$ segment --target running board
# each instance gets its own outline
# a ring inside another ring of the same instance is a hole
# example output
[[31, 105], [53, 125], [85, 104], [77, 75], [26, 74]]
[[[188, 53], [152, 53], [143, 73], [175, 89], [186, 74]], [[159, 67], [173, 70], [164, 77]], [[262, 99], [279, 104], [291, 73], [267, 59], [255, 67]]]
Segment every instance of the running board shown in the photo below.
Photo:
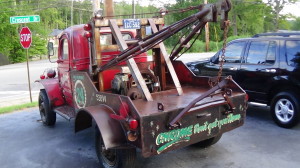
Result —
[[64, 118], [69, 121], [73, 118], [75, 118], [76, 114], [75, 116], [75, 109], [69, 106], [65, 105], [63, 106], [62, 106], [54, 108], [54, 110], [53, 111], [58, 114]]

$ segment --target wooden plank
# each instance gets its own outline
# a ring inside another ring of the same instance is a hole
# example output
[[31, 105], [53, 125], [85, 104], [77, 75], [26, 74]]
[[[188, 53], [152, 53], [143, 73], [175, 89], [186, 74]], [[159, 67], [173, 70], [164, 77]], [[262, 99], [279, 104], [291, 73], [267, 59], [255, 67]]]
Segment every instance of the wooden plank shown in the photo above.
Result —
[[154, 71], [156, 75], [157, 74], [159, 78], [161, 90], [163, 91], [166, 90], [166, 75], [165, 60], [161, 57], [163, 57], [161, 53], [161, 49], [159, 47], [157, 48], [153, 48], [153, 57], [154, 55], [153, 59], [155, 63], [155, 67]]
[[[102, 64], [101, 46], [100, 41], [100, 30], [99, 28], [95, 28], [94, 31], [95, 37], [94, 41], [95, 39], [94, 47], [95, 47], [93, 51], [94, 51], [93, 55], [96, 55], [97, 65], [100, 67]], [[102, 72], [99, 72], [98, 75], [98, 87], [99, 91], [103, 92], [104, 91], [104, 87], [103, 76]]]
[[[147, 101], [153, 101], [152, 97], [148, 88], [142, 76], [134, 59], [132, 58], [131, 58], [126, 61], [126, 62], [134, 79], [137, 84], [138, 88], [143, 94]], [[115, 38], [115, 39], [121, 50], [122, 51], [126, 50], [128, 47], [124, 39], [123, 38], [120, 30], [115, 19], [110, 19], [112, 20], [109, 20], [112, 33]]]
[[[162, 54], [165, 61], [165, 63], [167, 66], [169, 70], [171, 76], [173, 80], [173, 81], [178, 93], [178, 95], [182, 95], [183, 91], [176, 73], [174, 68], [168, 55], [164, 44], [162, 41], [159, 45], [159, 46], [161, 50], [161, 54]], [[153, 33], [159, 32], [158, 31], [158, 30], [155, 23], [152, 19], [148, 19], [151, 27], [153, 31]]]

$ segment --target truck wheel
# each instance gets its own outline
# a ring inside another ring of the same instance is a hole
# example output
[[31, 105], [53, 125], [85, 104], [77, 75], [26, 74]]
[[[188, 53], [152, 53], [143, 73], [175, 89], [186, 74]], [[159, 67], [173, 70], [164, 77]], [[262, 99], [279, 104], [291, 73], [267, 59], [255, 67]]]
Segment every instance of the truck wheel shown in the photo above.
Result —
[[55, 124], [56, 120], [56, 113], [53, 111], [52, 110], [49, 104], [49, 100], [45, 90], [41, 90], [39, 96], [39, 109], [41, 117], [41, 119], [44, 125], [51, 126], [53, 126]]
[[201, 148], [205, 148], [215, 144], [216, 143], [221, 139], [222, 135], [223, 134], [220, 134], [216, 136], [206, 140], [198, 142], [198, 143], [193, 144], [193, 146], [199, 147]]
[[280, 92], [274, 97], [271, 103], [271, 114], [273, 119], [278, 126], [285, 128], [290, 128], [296, 125], [299, 121], [300, 106], [299, 101], [300, 99], [294, 93], [290, 92]]
[[136, 151], [136, 149], [135, 148], [123, 149], [111, 149], [107, 150], [105, 149], [103, 140], [100, 132], [97, 126], [96, 127], [95, 144], [97, 156], [102, 167], [105, 168], [131, 168], [135, 167]]

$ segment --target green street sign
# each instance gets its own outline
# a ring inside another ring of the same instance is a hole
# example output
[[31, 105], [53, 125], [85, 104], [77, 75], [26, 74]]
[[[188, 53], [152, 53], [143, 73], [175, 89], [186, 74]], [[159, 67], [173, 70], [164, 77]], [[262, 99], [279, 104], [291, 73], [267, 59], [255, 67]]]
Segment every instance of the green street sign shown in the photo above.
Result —
[[40, 16], [38, 15], [34, 15], [30, 16], [14, 16], [10, 17], [10, 24], [14, 24], [27, 23], [36, 22], [40, 22]]

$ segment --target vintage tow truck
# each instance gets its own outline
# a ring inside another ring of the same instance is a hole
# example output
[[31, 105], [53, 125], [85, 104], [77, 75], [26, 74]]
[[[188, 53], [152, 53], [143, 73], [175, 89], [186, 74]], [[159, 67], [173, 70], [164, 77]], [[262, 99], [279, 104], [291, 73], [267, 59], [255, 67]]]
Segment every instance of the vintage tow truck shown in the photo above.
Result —
[[[69, 120], [75, 119], [75, 132], [81, 131], [94, 125], [96, 129], [96, 152], [102, 167], [133, 167], [136, 154], [136, 148], [140, 148], [142, 156], [147, 157], [163, 153], [193, 144], [200, 146], [208, 146], [217, 142], [221, 137], [223, 133], [243, 125], [247, 106], [247, 95], [229, 76], [213, 80], [207, 77], [197, 77], [181, 62], [174, 59], [183, 48], [204, 26], [208, 22], [216, 22], [219, 15], [222, 28], [227, 18], [232, 3], [228, 0], [222, 0], [215, 4], [209, 4], [190, 7], [198, 12], [163, 29], [164, 17], [132, 19], [114, 19], [103, 17], [100, 11], [95, 12], [89, 24], [73, 26], [64, 30], [59, 40], [57, 70], [51, 69], [41, 76], [40, 82], [45, 88], [40, 90], [39, 101], [39, 110], [44, 125], [51, 126], [56, 123], [56, 113]], [[170, 57], [167, 53], [163, 41], [188, 26], [193, 27], [190, 32]], [[49, 61], [53, 53], [53, 43], [48, 43]], [[151, 49], [154, 56], [152, 60], [147, 59], [145, 52]], [[149, 26], [152, 31], [152, 35], [146, 35], [146, 30]], [[162, 15], [167, 11], [160, 11]]]

